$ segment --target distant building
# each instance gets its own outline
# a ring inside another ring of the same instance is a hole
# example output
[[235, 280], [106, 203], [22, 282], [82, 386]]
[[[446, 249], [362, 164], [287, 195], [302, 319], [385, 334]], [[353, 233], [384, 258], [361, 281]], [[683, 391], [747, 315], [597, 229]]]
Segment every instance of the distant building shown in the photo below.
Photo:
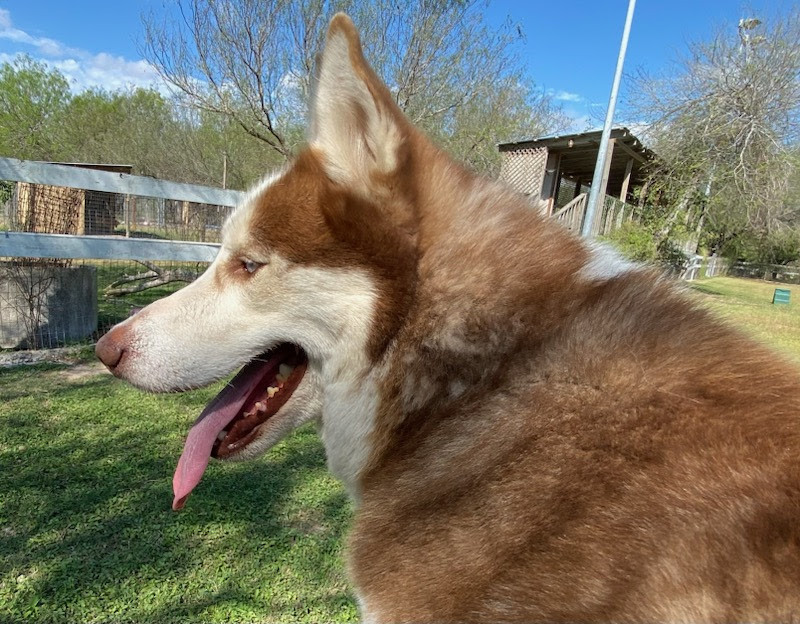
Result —
[[[46, 185], [24, 182], [18, 182], [15, 191], [15, 228], [21, 231], [85, 235], [112, 235], [117, 225], [117, 215], [121, 214], [125, 196], [116, 193]], [[52, 163], [70, 166], [126, 174], [131, 174], [133, 167], [128, 165], [82, 163]]]
[[[555, 215], [558, 211], [589, 191], [600, 146], [601, 130], [575, 134], [547, 137], [502, 144], [498, 146], [502, 158], [500, 177], [517, 190], [529, 197], [533, 205], [547, 215]], [[606, 195], [628, 203], [633, 188], [642, 182], [646, 174], [646, 165], [655, 157], [629, 129], [622, 127], [611, 130], [605, 174], [601, 181], [601, 196]]]

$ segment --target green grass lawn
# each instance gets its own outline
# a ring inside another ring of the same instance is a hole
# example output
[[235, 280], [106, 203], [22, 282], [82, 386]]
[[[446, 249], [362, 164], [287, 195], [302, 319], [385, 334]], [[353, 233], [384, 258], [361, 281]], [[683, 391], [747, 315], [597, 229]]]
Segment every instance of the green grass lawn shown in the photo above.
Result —
[[[691, 289], [697, 293], [700, 300], [712, 310], [730, 323], [738, 327], [753, 337], [800, 364], [800, 286], [740, 278], [718, 277], [690, 283]], [[771, 304], [774, 288], [789, 288], [792, 301], [789, 305]]]
[[[343, 539], [352, 510], [340, 485], [326, 473], [321, 445], [313, 428], [305, 427], [257, 461], [240, 464], [213, 463], [182, 512], [171, 512], [171, 478], [188, 428], [217, 387], [179, 395], [155, 396], [140, 392], [92, 366], [89, 351], [76, 367], [56, 364], [0, 370], [0, 622], [302, 622], [356, 621], [357, 615], [343, 569]], [[715, 278], [690, 285], [702, 302], [746, 331], [800, 362], [800, 288], [793, 287], [794, 304], [781, 307], [770, 304], [774, 284], [750, 280]]]
[[304, 428], [271, 451], [263, 461], [239, 464], [212, 464], [182, 512], [171, 512], [171, 475], [182, 448], [183, 436], [215, 389], [160, 397], [144, 394], [109, 376], [83, 366], [44, 365], [0, 371], [0, 622], [295, 622], [352, 621], [358, 618], [346, 582], [342, 557], [343, 536], [351, 511], [343, 490], [326, 472], [321, 445], [313, 428]]

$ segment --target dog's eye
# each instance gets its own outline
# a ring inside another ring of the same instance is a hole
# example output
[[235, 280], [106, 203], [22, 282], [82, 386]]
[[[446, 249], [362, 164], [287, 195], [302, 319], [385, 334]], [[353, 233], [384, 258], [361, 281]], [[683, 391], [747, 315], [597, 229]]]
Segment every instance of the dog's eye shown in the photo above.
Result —
[[252, 260], [246, 259], [242, 259], [242, 266], [247, 273], [252, 274], [262, 265], [259, 263]]

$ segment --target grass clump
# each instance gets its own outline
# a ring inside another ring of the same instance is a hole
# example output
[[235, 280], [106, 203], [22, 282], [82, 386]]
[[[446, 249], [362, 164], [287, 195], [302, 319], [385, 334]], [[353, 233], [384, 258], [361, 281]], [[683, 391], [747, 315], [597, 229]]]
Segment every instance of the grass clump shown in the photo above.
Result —
[[[758, 280], [727, 277], [715, 277], [690, 283], [690, 286], [701, 302], [719, 316], [752, 337], [777, 351], [800, 365], [800, 287]], [[775, 288], [788, 288], [791, 292], [792, 301], [789, 305], [771, 304]]]

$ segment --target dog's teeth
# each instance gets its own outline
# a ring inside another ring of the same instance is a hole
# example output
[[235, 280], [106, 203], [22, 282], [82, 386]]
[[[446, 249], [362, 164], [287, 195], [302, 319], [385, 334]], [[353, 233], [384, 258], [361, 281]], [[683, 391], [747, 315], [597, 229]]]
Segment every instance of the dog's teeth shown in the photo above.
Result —
[[263, 411], [266, 409], [266, 405], [262, 402], [258, 401], [260, 402], [256, 402], [254, 407], [256, 411]]
[[277, 375], [276, 376], [276, 380], [279, 384], [283, 384], [284, 383], [286, 379], [283, 375], [279, 374]]
[[285, 364], [280, 364], [279, 369], [279, 375], [284, 377], [284, 379], [289, 377], [293, 370], [293, 367], [289, 365]]
[[225, 437], [226, 436], [226, 432], [223, 430], [218, 434], [217, 439], [218, 441], [222, 441]]
[[277, 393], [279, 389], [275, 387], [270, 386], [267, 390], [267, 394], [270, 399]]

